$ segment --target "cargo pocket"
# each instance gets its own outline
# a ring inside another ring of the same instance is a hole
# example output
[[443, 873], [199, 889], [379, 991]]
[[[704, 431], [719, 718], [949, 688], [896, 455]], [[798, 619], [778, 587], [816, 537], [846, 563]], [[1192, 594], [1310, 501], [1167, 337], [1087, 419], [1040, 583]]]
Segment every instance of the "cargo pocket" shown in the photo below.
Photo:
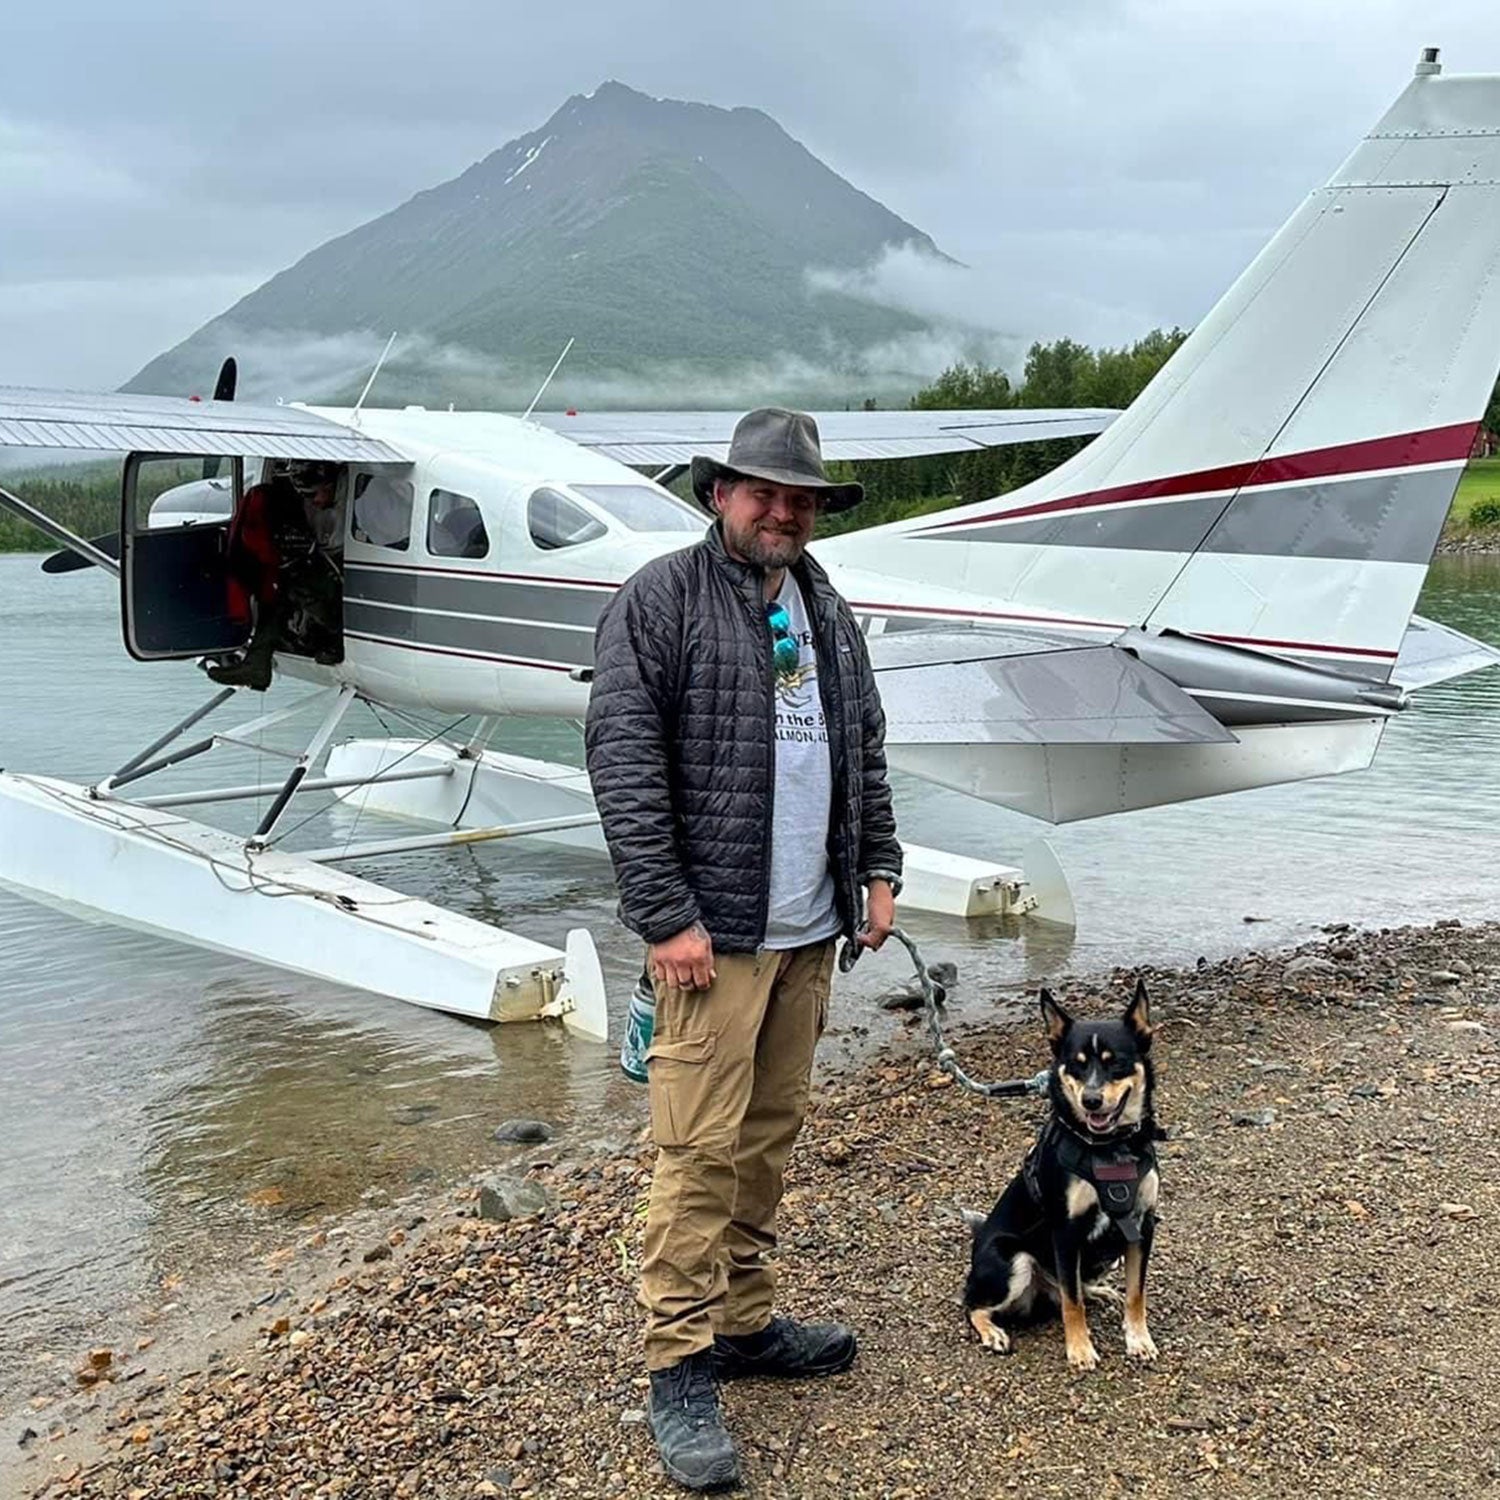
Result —
[[653, 1138], [658, 1147], [687, 1147], [701, 1139], [712, 1119], [715, 1035], [653, 1040], [647, 1056]]

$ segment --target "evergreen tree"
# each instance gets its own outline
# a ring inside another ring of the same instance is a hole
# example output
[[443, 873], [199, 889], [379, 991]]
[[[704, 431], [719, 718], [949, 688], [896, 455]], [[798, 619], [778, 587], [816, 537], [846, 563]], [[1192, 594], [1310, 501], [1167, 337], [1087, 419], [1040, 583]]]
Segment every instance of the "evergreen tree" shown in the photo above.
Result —
[[[1095, 350], [1068, 338], [1032, 345], [1026, 356], [1021, 384], [1016, 388], [1004, 371], [978, 363], [957, 362], [911, 398], [911, 409], [934, 410], [1101, 407], [1123, 409], [1135, 399], [1188, 336], [1182, 329], [1155, 330], [1128, 346]], [[854, 463], [839, 470], [865, 484], [868, 500], [845, 518], [824, 524], [830, 535], [1003, 494], [1045, 474], [1083, 448], [1089, 438], [1051, 440], [930, 458]]]

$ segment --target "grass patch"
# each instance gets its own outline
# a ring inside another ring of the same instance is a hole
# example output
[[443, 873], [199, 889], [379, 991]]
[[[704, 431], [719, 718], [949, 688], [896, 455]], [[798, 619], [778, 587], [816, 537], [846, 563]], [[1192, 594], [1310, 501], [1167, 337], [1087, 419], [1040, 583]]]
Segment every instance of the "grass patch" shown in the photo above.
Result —
[[1460, 480], [1448, 518], [1448, 529], [1464, 531], [1477, 528], [1488, 530], [1500, 524], [1500, 457], [1472, 460]]

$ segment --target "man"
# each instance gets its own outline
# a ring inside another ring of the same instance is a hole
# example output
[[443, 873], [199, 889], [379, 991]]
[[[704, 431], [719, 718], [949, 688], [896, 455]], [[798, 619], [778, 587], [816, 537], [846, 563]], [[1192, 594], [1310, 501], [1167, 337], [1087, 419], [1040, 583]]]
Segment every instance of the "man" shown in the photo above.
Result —
[[600, 618], [586, 736], [588, 767], [617, 877], [623, 920], [646, 941], [657, 1005], [648, 1065], [651, 1117], [658, 1151], [647, 1217], [642, 1281], [652, 1429], [669, 1475], [692, 1489], [736, 1483], [739, 1463], [719, 1413], [715, 1380], [742, 1375], [821, 1375], [846, 1369], [856, 1354], [855, 1336], [839, 1323], [801, 1324], [773, 1314], [774, 1274], [765, 1257], [774, 1247], [784, 1167], [805, 1112], [814, 1047], [825, 1022], [835, 940], [841, 933], [878, 948], [893, 925], [901, 862], [886, 774], [883, 718], [863, 638], [847, 605], [806, 551], [819, 509], [842, 510], [863, 498], [859, 484], [832, 484], [824, 472], [815, 422], [805, 414], [769, 409], [751, 412], [737, 424], [725, 465], [700, 456], [692, 462], [693, 493], [718, 518], [700, 544], [649, 562], [622, 587]]
[[252, 636], [241, 658], [208, 666], [207, 675], [216, 682], [265, 690], [271, 683], [274, 651], [294, 647], [326, 664], [340, 661], [341, 579], [333, 553], [338, 543], [337, 464], [308, 461], [291, 464], [287, 472], [246, 490], [232, 520], [227, 544], [231, 616], [253, 622]]

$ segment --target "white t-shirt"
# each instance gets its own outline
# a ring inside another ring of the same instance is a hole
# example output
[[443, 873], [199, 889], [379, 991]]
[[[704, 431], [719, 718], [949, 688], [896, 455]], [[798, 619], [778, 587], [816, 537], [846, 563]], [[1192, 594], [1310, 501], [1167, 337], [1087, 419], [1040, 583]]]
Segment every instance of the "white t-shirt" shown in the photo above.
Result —
[[805, 604], [796, 580], [787, 572], [777, 601], [789, 614], [791, 637], [799, 644], [799, 661], [796, 673], [777, 675], [775, 690], [775, 772], [771, 842], [770, 897], [764, 947], [783, 951], [828, 939], [838, 932], [840, 925], [827, 849], [832, 790], [829, 740], [817, 680], [817, 662]]

